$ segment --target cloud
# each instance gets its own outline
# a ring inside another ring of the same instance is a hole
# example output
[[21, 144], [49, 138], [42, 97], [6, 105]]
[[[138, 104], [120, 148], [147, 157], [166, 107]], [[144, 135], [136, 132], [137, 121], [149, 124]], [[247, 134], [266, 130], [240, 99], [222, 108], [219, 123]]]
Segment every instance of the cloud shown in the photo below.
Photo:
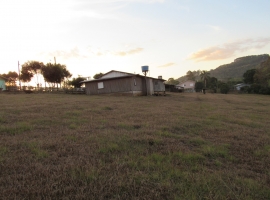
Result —
[[87, 58], [87, 56], [81, 54], [78, 48], [76, 47], [72, 49], [67, 51], [65, 50], [57, 50], [52, 52], [46, 53], [42, 53], [40, 54], [44, 54], [50, 57], [57, 57], [55, 58], [60, 57], [65, 59], [78, 58]]
[[236, 52], [243, 52], [254, 49], [260, 49], [266, 46], [270, 43], [270, 37], [266, 38], [252, 39], [249, 39], [241, 40], [233, 42], [222, 44], [224, 45], [219, 45], [200, 50], [192, 54], [189, 58], [189, 59], [194, 60], [198, 62], [203, 61], [209, 61], [213, 60], [226, 59], [231, 57], [235, 55]]
[[141, 48], [134, 48], [136, 49], [132, 49], [127, 51], [122, 51], [114, 53], [114, 55], [121, 56], [125, 56], [139, 53], [143, 51], [145, 49]]
[[221, 31], [223, 29], [219, 26], [209, 25], [205, 25], [208, 27], [217, 32]]
[[173, 62], [165, 64], [163, 65], [157, 67], [159, 68], [165, 68], [175, 65], [175, 63], [171, 63]]
[[86, 0], [82, 0], [78, 2], [82, 2], [86, 3], [86, 2], [90, 4], [97, 4], [112, 3], [117, 3], [121, 2], [124, 3], [135, 2], [150, 3], [162, 3], [166, 1], [164, 0], [90, 0], [92, 1]]
[[119, 13], [113, 11], [121, 10], [130, 4], [138, 3], [151, 4], [158, 3], [162, 3], [166, 1], [164, 0], [71, 0], [72, 2], [69, 7], [72, 11], [73, 10], [78, 12], [72, 13], [73, 17], [85, 17], [90, 19], [107, 20], [120, 20], [123, 18], [119, 17]]

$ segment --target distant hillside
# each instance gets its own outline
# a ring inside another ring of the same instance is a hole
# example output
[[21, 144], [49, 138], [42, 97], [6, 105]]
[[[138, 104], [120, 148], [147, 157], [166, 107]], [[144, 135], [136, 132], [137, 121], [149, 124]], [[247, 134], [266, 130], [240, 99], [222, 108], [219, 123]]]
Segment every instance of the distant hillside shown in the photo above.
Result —
[[222, 65], [213, 70], [210, 70], [210, 76], [212, 76], [218, 78], [218, 80], [222, 80], [225, 81], [229, 79], [240, 79], [242, 78], [244, 73], [248, 70], [256, 68], [264, 61], [266, 61], [269, 57], [269, 55], [267, 54], [264, 54], [260, 55], [255, 55], [243, 57], [238, 58], [234, 60], [235, 61], [229, 64]]
[[[242, 81], [243, 75], [246, 71], [251, 69], [258, 68], [259, 68], [261, 63], [267, 60], [270, 56], [267, 54], [264, 54], [260, 55], [255, 55], [243, 57], [240, 57], [236, 59], [232, 63], [223, 65], [220, 66], [215, 69], [209, 71], [211, 77], [215, 77], [219, 80], [223, 81], [234, 80], [238, 80]], [[195, 75], [195, 80], [200, 80], [200, 76], [201, 70], [196, 70], [198, 71], [193, 71], [194, 77]], [[177, 79], [180, 83], [185, 81], [187, 80], [187, 76], [182, 76]]]

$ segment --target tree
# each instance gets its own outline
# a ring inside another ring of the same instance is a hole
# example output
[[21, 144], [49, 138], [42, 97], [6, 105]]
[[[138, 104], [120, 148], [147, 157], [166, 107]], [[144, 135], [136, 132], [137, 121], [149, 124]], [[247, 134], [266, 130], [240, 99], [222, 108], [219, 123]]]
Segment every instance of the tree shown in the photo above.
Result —
[[229, 92], [230, 88], [228, 84], [224, 83], [223, 82], [220, 86], [220, 92], [224, 94], [227, 94]]
[[173, 78], [170, 78], [164, 83], [172, 85], [176, 85], [179, 84], [179, 81], [178, 81]]
[[261, 64], [259, 68], [254, 75], [254, 82], [264, 87], [270, 87], [270, 58], [267, 58], [269, 59], [262, 63]]
[[204, 87], [206, 88], [206, 82], [208, 78], [209, 80], [210, 75], [209, 77], [210, 73], [207, 71], [203, 70], [200, 75], [202, 81], [203, 79], [204, 83]]
[[80, 88], [81, 87], [83, 83], [80, 82], [86, 80], [85, 78], [81, 77], [76, 77], [78, 78], [73, 78], [72, 81], [69, 82], [69, 85], [71, 85], [75, 87], [76, 88]]
[[218, 81], [217, 78], [213, 77], [209, 77], [208, 82], [209, 82], [208, 85], [209, 88], [214, 91], [215, 94], [217, 90]]
[[195, 80], [195, 76], [194, 73], [189, 70], [186, 74], [187, 79], [189, 80], [193, 80], [194, 81]]
[[37, 80], [37, 84], [39, 84], [38, 77], [39, 73], [40, 75], [41, 69], [44, 65], [42, 62], [34, 61], [28, 61], [22, 65], [21, 73], [21, 77], [20, 78], [23, 82], [27, 82], [32, 81], [30, 80], [34, 77], [32, 76], [36, 76]]
[[95, 74], [93, 77], [94, 79], [98, 79], [102, 77], [104, 74], [102, 73], [97, 73], [99, 74]]
[[254, 82], [254, 76], [256, 72], [256, 69], [249, 69], [251, 70], [247, 70], [243, 75], [243, 79], [244, 83], [249, 84], [253, 84]]
[[0, 74], [1, 76], [7, 79], [6, 85], [7, 84], [9, 86], [16, 86], [16, 82], [19, 76], [18, 76], [17, 72], [13, 71], [14, 72], [10, 71], [6, 74]]
[[57, 89], [59, 83], [61, 88], [61, 82], [66, 78], [68, 78], [72, 76], [70, 72], [67, 70], [65, 65], [57, 64], [47, 63], [45, 67], [44, 65], [41, 70], [41, 72], [46, 82], [53, 83], [54, 85], [57, 84]]
[[22, 68], [21, 71], [20, 76], [20, 80], [23, 82], [30, 82], [33, 76], [28, 70], [27, 68]]
[[202, 90], [204, 86], [203, 82], [196, 82], [195, 84], [195, 88], [196, 92], [198, 92], [202, 91]]

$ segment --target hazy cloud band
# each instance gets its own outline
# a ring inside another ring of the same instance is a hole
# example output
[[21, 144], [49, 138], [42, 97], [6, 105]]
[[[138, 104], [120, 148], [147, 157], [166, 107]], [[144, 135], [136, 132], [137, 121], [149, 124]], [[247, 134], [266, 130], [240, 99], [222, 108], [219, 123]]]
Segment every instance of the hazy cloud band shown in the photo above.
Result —
[[207, 61], [223, 59], [229, 58], [233, 56], [234, 56], [237, 51], [243, 52], [252, 49], [258, 49], [262, 48], [266, 46], [270, 43], [270, 37], [266, 38], [252, 39], [247, 39], [238, 41], [215, 46], [204, 49], [198, 51], [193, 53], [189, 58], [189, 59], [194, 60], [198, 62], [203, 61]]

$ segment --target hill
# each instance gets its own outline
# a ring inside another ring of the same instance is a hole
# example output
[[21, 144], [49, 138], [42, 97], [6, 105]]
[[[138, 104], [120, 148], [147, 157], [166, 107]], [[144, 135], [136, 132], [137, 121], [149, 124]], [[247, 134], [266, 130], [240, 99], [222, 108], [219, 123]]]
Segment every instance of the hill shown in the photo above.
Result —
[[242, 79], [243, 74], [248, 70], [256, 68], [263, 62], [267, 60], [269, 57], [269, 55], [267, 54], [263, 54], [261, 55], [254, 55], [250, 56], [242, 57], [235, 59], [233, 63], [222, 65], [220, 66], [215, 69], [209, 71], [211, 76], [218, 78], [220, 80], [227, 81], [225, 80], [232, 79]]
[[[222, 81], [235, 80], [242, 80], [243, 75], [246, 71], [250, 69], [259, 68], [261, 63], [265, 61], [269, 58], [270, 58], [268, 54], [264, 54], [260, 55], [254, 55], [242, 57], [240, 57], [234, 60], [235, 61], [229, 64], [225, 64], [220, 66], [215, 69], [210, 70], [210, 76], [216, 77], [217, 79]], [[200, 70], [196, 71], [192, 71], [195, 76], [195, 80], [200, 80]], [[180, 82], [183, 82], [187, 80], [187, 76], [183, 76], [176, 79]]]

